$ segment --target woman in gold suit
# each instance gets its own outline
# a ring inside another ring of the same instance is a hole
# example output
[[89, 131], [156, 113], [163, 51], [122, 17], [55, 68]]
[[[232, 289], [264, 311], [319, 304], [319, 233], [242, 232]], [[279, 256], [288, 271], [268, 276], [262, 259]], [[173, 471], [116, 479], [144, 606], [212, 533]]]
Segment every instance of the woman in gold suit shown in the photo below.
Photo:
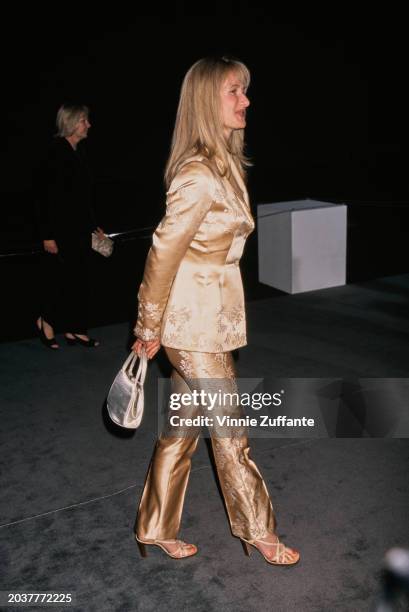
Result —
[[[201, 59], [189, 69], [183, 81], [170, 153], [165, 174], [167, 190], [166, 213], [154, 233], [138, 295], [138, 316], [134, 332], [137, 338], [132, 349], [139, 355], [143, 347], [149, 359], [153, 357], [162, 345], [172, 366], [172, 393], [209, 392], [216, 389], [230, 394], [236, 389], [234, 363], [230, 351], [246, 345], [245, 307], [239, 263], [247, 237], [254, 228], [245, 182], [245, 167], [248, 163], [243, 153], [246, 112], [249, 102], [246, 94], [250, 78], [248, 68], [238, 60], [223, 57]], [[290, 566], [298, 561], [299, 553], [280, 542], [275, 533], [275, 518], [266, 486], [257, 467], [250, 457], [246, 429], [238, 427], [215, 427], [209, 427], [217, 471], [233, 535], [241, 539], [245, 552], [249, 554], [251, 545], [258, 549], [268, 563]], [[177, 539], [192, 457], [197, 445], [199, 428], [180, 427], [165, 428], [158, 439], [139, 507], [136, 526], [136, 538], [142, 555], [146, 556], [146, 545], [158, 545], [170, 556], [178, 559], [197, 554], [196, 546]], [[240, 416], [241, 406], [233, 402], [228, 406], [218, 405], [213, 413]], [[206, 406], [178, 410], [179, 417], [209, 414]]]

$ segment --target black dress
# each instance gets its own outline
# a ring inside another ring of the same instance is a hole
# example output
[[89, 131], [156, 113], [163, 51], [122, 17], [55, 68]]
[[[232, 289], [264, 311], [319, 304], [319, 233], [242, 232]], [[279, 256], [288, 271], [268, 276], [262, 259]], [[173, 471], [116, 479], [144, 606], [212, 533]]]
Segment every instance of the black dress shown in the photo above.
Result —
[[43, 295], [42, 317], [54, 327], [60, 327], [63, 331], [80, 334], [86, 334], [88, 325], [87, 301], [88, 283], [88, 260], [91, 253], [91, 233], [97, 226], [93, 210], [93, 180], [80, 143], [75, 151], [65, 138], [57, 137], [52, 144], [42, 165], [39, 178], [39, 223], [42, 240], [55, 240], [58, 248], [58, 255], [44, 253]]

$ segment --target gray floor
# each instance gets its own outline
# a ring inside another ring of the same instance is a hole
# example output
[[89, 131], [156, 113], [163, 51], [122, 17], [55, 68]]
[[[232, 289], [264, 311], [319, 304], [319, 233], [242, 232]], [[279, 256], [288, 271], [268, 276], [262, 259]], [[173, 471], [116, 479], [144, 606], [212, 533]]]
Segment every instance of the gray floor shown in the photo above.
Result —
[[[181, 537], [197, 543], [201, 553], [192, 559], [174, 561], [155, 548], [146, 560], [140, 558], [132, 534], [137, 504], [156, 436], [156, 379], [166, 374], [163, 358], [151, 363], [147, 385], [144, 424], [132, 434], [118, 432], [108, 423], [103, 405], [111, 381], [126, 354], [128, 327], [122, 324], [92, 330], [103, 343], [97, 350], [63, 346], [57, 355], [32, 339], [0, 346], [2, 369], [2, 428], [1, 479], [2, 501], [0, 525], [1, 567], [0, 590], [74, 592], [78, 600], [72, 609], [88, 611], [164, 610], [289, 611], [371, 610], [377, 595], [383, 554], [392, 546], [409, 547], [408, 440], [395, 437], [371, 438], [364, 427], [361, 438], [264, 438], [252, 440], [252, 453], [269, 487], [278, 520], [278, 533], [286, 543], [300, 549], [302, 558], [298, 567], [284, 568], [268, 566], [256, 550], [250, 558], [244, 556], [239, 540], [232, 538], [204, 440], [196, 452], [186, 500]], [[298, 295], [248, 303], [249, 346], [240, 351], [237, 367], [241, 377], [391, 379], [406, 383], [409, 364], [409, 275]]]

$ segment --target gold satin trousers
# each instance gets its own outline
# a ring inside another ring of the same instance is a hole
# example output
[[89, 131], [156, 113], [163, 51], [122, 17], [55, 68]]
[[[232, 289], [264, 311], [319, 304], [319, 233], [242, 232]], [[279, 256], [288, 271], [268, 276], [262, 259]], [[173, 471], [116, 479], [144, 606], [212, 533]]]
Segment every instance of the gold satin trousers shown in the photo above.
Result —
[[[153, 540], [176, 539], [179, 531], [184, 500], [191, 467], [191, 458], [197, 446], [200, 428], [186, 427], [171, 427], [167, 425], [158, 439], [149, 469], [138, 512], [136, 526], [137, 537], [143, 540]], [[209, 427], [217, 472], [231, 528], [233, 535], [249, 540], [258, 539], [275, 532], [275, 521], [273, 509], [265, 483], [255, 463], [250, 457], [246, 429], [242, 427], [217, 427]], [[168, 357], [174, 369], [172, 373], [172, 393], [190, 393], [194, 390], [209, 392], [216, 387], [230, 394], [236, 390], [234, 363], [230, 352], [210, 353], [193, 352], [164, 347]], [[211, 413], [236, 417], [242, 415], [241, 406], [233, 403], [229, 407], [218, 405]], [[191, 406], [178, 410], [179, 417], [193, 417], [199, 414], [208, 414], [207, 408]]]

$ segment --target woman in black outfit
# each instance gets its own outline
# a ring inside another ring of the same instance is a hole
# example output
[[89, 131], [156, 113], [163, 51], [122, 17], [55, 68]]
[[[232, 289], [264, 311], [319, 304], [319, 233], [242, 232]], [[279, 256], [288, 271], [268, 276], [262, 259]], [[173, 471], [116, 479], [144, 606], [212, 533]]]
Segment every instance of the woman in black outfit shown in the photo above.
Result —
[[96, 230], [99, 237], [104, 235], [102, 230], [96, 224], [92, 207], [93, 186], [91, 174], [79, 142], [86, 138], [90, 127], [88, 107], [81, 105], [64, 105], [59, 108], [56, 121], [58, 132], [49, 150], [47, 158], [41, 173], [40, 226], [46, 260], [42, 315], [37, 320], [37, 326], [42, 340], [48, 348], [59, 349], [54, 334], [54, 327], [58, 324], [64, 329], [66, 342], [70, 345], [79, 344], [88, 347], [97, 347], [99, 343], [87, 335], [87, 262], [91, 249], [92, 231]]

